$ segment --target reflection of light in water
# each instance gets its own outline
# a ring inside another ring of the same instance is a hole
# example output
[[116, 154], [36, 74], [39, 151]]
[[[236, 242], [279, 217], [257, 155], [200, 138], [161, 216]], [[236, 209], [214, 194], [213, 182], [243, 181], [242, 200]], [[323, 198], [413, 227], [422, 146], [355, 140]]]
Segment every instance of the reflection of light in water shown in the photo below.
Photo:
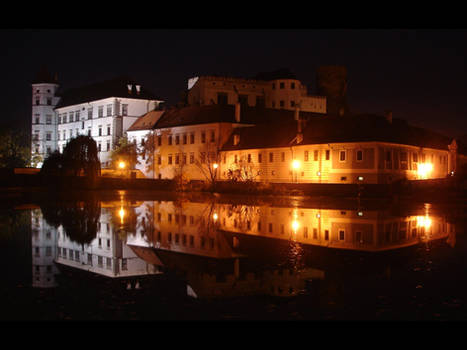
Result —
[[124, 221], [125, 211], [122, 206], [119, 211], [120, 221], [122, 225]]
[[297, 231], [299, 227], [299, 222], [295, 220], [293, 221], [292, 222], [292, 228], [295, 234], [296, 234]]
[[423, 228], [428, 229], [431, 227], [432, 221], [430, 217], [428, 216], [418, 216], [416, 217], [417, 223], [417, 227], [425, 227]]

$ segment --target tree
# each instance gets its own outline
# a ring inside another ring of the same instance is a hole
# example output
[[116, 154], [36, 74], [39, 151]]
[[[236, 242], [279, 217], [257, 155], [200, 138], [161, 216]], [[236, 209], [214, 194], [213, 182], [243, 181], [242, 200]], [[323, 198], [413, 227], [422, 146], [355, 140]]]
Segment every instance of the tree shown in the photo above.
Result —
[[117, 142], [114, 148], [111, 153], [110, 158], [112, 163], [112, 167], [118, 168], [118, 164], [122, 161], [127, 164], [129, 169], [135, 169], [135, 167], [139, 162], [137, 158], [138, 154], [137, 148], [136, 144], [129, 142], [128, 137], [121, 137]]
[[44, 164], [41, 170], [41, 173], [61, 175], [84, 176], [94, 178], [100, 175], [100, 163], [98, 155], [96, 143], [92, 137], [81, 135], [70, 140], [66, 145], [61, 155], [58, 151], [52, 153], [45, 159]]
[[249, 163], [247, 156], [243, 155], [234, 163], [230, 164], [229, 168], [227, 171], [227, 177], [232, 181], [253, 182], [259, 174], [259, 172], [256, 167], [257, 166], [252, 165], [251, 160]]
[[145, 137], [144, 139], [145, 141], [141, 148], [139, 154], [145, 161], [146, 166], [145, 169], [146, 172], [154, 172], [154, 166], [156, 147], [156, 135], [152, 132], [148, 132]]
[[194, 162], [197, 167], [209, 183], [212, 184], [217, 180], [218, 167], [220, 159], [219, 148], [217, 143], [206, 143], [199, 151], [199, 156]]
[[25, 138], [24, 133], [15, 131], [11, 129], [5, 129], [0, 134], [0, 167], [10, 168], [21, 167], [25, 167], [29, 165], [30, 161], [30, 147], [25, 145]]

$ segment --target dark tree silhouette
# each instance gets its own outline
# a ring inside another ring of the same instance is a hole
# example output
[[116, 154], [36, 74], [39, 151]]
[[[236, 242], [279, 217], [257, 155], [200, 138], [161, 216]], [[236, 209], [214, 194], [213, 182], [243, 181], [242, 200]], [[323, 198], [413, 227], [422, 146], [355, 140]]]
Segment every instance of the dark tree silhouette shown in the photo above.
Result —
[[98, 155], [96, 143], [92, 137], [81, 135], [70, 140], [65, 147], [62, 155], [57, 151], [50, 154], [45, 160], [41, 172], [45, 174], [76, 176], [85, 176], [94, 178], [100, 175], [100, 163]]

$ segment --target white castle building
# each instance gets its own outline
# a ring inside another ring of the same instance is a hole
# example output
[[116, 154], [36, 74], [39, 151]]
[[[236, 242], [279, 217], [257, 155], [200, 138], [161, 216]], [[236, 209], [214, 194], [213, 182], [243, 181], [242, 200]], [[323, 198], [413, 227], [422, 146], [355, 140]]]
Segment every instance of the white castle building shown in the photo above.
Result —
[[150, 111], [157, 109], [163, 101], [131, 79], [125, 76], [106, 81], [68, 90], [60, 90], [57, 79], [52, 77], [46, 70], [42, 70], [32, 84], [32, 140], [31, 149], [32, 166], [41, 167], [46, 156], [56, 150], [62, 152], [66, 144], [70, 139], [79, 135], [91, 135], [97, 144], [101, 165], [104, 169], [110, 165], [110, 154], [120, 137], [124, 136], [126, 130], [141, 116]]

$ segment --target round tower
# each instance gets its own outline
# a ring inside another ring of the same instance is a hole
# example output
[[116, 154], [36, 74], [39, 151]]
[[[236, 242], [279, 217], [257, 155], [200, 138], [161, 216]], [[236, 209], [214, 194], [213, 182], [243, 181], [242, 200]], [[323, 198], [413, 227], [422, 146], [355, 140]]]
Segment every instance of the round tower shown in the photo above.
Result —
[[57, 149], [57, 121], [55, 115], [54, 109], [60, 99], [55, 95], [59, 87], [57, 77], [53, 77], [44, 66], [43, 66], [32, 83], [32, 115], [31, 138], [31, 166], [36, 167], [41, 167], [45, 158], [49, 154]]

